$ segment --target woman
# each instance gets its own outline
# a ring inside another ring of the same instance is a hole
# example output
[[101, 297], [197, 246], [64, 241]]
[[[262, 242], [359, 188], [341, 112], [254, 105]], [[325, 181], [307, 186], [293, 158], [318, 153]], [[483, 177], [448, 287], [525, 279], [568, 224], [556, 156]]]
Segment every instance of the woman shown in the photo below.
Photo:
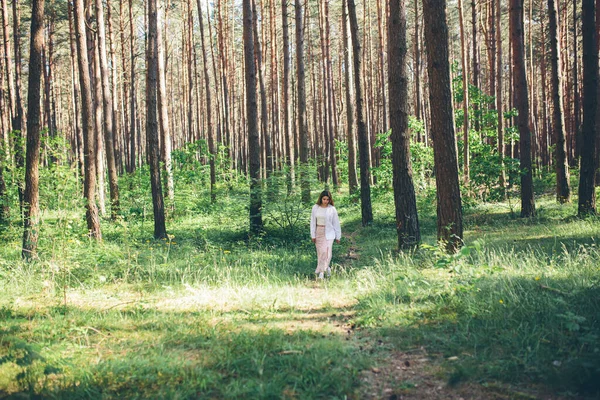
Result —
[[338, 215], [330, 192], [327, 189], [320, 194], [317, 203], [312, 207], [310, 226], [310, 230], [312, 242], [316, 244], [318, 263], [315, 273], [317, 274], [318, 279], [323, 279], [325, 271], [329, 277], [331, 274], [330, 263], [332, 256], [332, 247], [334, 239], [339, 245], [341, 237], [341, 229]]

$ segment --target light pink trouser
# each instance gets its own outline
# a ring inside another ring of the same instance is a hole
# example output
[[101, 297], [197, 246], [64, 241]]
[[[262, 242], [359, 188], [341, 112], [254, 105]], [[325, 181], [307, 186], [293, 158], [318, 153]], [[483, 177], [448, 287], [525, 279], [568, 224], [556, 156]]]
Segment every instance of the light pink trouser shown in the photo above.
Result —
[[327, 271], [326, 270], [329, 266], [332, 256], [332, 251], [333, 239], [331, 240], [326, 239], [325, 230], [325, 226], [316, 226], [316, 247], [318, 260], [318, 264], [315, 273], [319, 274], [319, 273]]

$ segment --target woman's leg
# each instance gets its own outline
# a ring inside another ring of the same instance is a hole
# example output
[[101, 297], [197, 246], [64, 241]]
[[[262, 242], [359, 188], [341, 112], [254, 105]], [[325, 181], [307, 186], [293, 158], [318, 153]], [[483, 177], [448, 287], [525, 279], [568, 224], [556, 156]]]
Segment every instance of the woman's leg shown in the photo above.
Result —
[[317, 251], [318, 263], [315, 273], [319, 274], [326, 271], [329, 266], [332, 256], [332, 250], [333, 240], [327, 240], [325, 236], [325, 227], [317, 227], [316, 238], [316, 247]]

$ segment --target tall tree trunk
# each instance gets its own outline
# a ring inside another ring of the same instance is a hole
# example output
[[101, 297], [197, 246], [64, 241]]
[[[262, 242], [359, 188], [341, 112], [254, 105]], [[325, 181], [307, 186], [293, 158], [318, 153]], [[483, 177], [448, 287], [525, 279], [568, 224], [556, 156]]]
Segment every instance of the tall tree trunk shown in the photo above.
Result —
[[[23, 131], [23, 123], [24, 115], [21, 96], [21, 59], [20, 36], [20, 11], [19, 0], [13, 0], [13, 37], [15, 76], [15, 112], [12, 119], [12, 130], [15, 137], [14, 143], [15, 165], [17, 169], [23, 168], [25, 163], [24, 156], [23, 142], [26, 136]], [[17, 178], [17, 186], [21, 213], [23, 210], [24, 183], [22, 179]]]
[[4, 175], [6, 167], [9, 163], [10, 154], [6, 151], [9, 149], [9, 125], [8, 120], [10, 117], [10, 110], [8, 110], [5, 104], [4, 77], [4, 68], [3, 63], [5, 58], [3, 48], [0, 48], [0, 130], [0, 185], [0, 224], [8, 220], [10, 211], [8, 195]]
[[7, 27], [4, 22], [6, 2], [2, 2], [2, 15], [3, 19], [1, 32], [3, 45], [0, 49], [0, 142], [0, 151], [2, 154], [0, 157], [0, 223], [8, 220], [10, 213], [8, 194], [5, 180], [4, 173], [10, 163], [10, 154], [9, 150], [10, 144], [10, 138], [9, 133], [10, 129], [10, 125], [9, 121], [11, 117], [12, 113], [11, 107], [10, 92], [8, 98], [8, 108], [5, 103], [5, 79], [10, 82], [12, 78], [10, 73], [4, 74], [8, 48]]
[[510, 0], [510, 20], [511, 34], [512, 64], [514, 80], [514, 95], [515, 105], [518, 111], [517, 123], [519, 131], [520, 153], [521, 189], [521, 217], [527, 218], [535, 216], [535, 206], [533, 188], [533, 182], [531, 148], [531, 132], [529, 126], [529, 108], [528, 89], [526, 73], [523, 18], [523, 0]]
[[192, 41], [193, 19], [192, 12], [191, 0], [186, 0], [187, 20], [186, 34], [187, 58], [187, 74], [188, 78], [187, 83], [187, 139], [190, 143], [195, 141], [194, 124], [193, 113], [194, 115], [194, 81], [193, 54], [192, 50], [193, 46]]
[[262, 218], [261, 211], [262, 205], [260, 175], [260, 142], [258, 128], [257, 102], [256, 95], [256, 83], [255, 56], [253, 34], [253, 19], [252, 0], [243, 0], [243, 28], [244, 58], [246, 93], [246, 118], [248, 134], [248, 149], [250, 184], [250, 231], [251, 235], [258, 235], [262, 230]]
[[101, 241], [100, 219], [99, 221], [98, 209], [95, 200], [96, 174], [93, 116], [91, 86], [89, 70], [89, 61], [88, 57], [84, 8], [83, 0], [74, 0], [74, 13], [79, 75], [82, 98], [82, 127], [84, 138], [84, 167], [85, 171], [84, 194], [86, 201], [86, 217], [88, 232], [91, 237]]
[[[472, 63], [473, 85], [476, 89], [480, 89], [480, 73], [479, 50], [479, 39], [477, 27], [477, 5], [476, 0], [471, 0], [472, 34]], [[472, 106], [474, 111], [475, 119], [475, 131], [479, 132], [481, 127], [481, 123], [478, 114], [478, 109], [479, 107], [476, 102]]]
[[[53, 50], [53, 34], [54, 27], [53, 18], [51, 15], [47, 24], [44, 28], [48, 33], [48, 41], [43, 46], [41, 56], [41, 62], [43, 66], [42, 73], [44, 83], [43, 94], [43, 121], [42, 126], [46, 125], [47, 135], [48, 138], [52, 138], [55, 136], [56, 128], [51, 110], [52, 94], [53, 66], [52, 54]], [[50, 164], [56, 163], [56, 159], [52, 153], [46, 155]]]
[[[221, 105], [220, 96], [221, 92], [219, 75], [217, 71], [217, 57], [214, 52], [214, 46], [212, 44], [213, 39], [211, 18], [209, 16], [207, 19], [208, 27], [208, 31], [209, 43], [211, 43], [209, 47], [211, 56], [211, 62], [213, 74], [213, 77], [215, 81], [215, 91], [216, 97], [215, 101], [216, 107], [216, 115], [217, 123], [216, 132], [212, 132], [215, 138], [215, 143], [223, 143], [222, 134], [223, 133], [224, 119]], [[215, 144], [216, 151], [218, 152], [217, 144]], [[207, 9], [207, 15], [209, 14]]]
[[[600, 165], [600, 138], [596, 131], [595, 146], [595, 185], [600, 187], [600, 168], [598, 168]], [[596, 4], [595, 7], [595, 20], [596, 42], [596, 50], [600, 55], [600, 5]], [[596, 103], [596, 130], [600, 123], [600, 102], [597, 100]], [[597, 99], [600, 94], [600, 84], [596, 84], [597, 92]], [[576, 104], [579, 104], [578, 98], [579, 94], [579, 89], [575, 95]], [[576, 114], [576, 122], [578, 116]], [[575, 81], [577, 84], [578, 82], [576, 79]], [[581, 142], [581, 138], [579, 141]]]
[[[577, 143], [581, 143], [581, 101], [579, 87], [579, 59], [578, 32], [577, 28], [578, 24], [577, 11], [577, 1], [573, 0], [573, 30], [574, 28], [572, 53], [573, 55], [573, 64], [572, 68], [573, 72], [573, 76], [574, 102], [573, 100], [574, 108], [574, 127], [573, 134]], [[564, 114], [563, 119], [564, 121]]]
[[160, 166], [159, 136], [157, 106], [158, 76], [159, 71], [158, 64], [158, 42], [157, 38], [158, 26], [158, 13], [157, 0], [147, 0], [148, 24], [148, 38], [146, 52], [147, 71], [146, 86], [146, 105], [147, 109], [146, 120], [147, 144], [148, 159], [150, 168], [150, 175], [153, 206], [154, 222], [154, 239], [161, 239], [167, 237], [165, 222], [164, 202], [162, 190]]
[[261, 125], [260, 132], [260, 136], [264, 142], [265, 162], [264, 166], [266, 170], [266, 176], [270, 177], [273, 172], [273, 153], [271, 145], [271, 135], [268, 129], [268, 122], [267, 99], [265, 84], [265, 68], [263, 60], [263, 49], [262, 51], [259, 38], [256, 2], [251, 0], [253, 12], [253, 27], [254, 49], [256, 60], [256, 70], [258, 77], [259, 86], [261, 115], [260, 120]]
[[[387, 102], [385, 86], [385, 76], [384, 69], [385, 71], [384, 40], [384, 16], [387, 16], [386, 7], [389, 3], [387, 1], [377, 0], [378, 33], [378, 50], [379, 72], [380, 82], [379, 80], [380, 88], [379, 93], [381, 97], [382, 123], [382, 132], [386, 132], [388, 129], [388, 119], [387, 110], [388, 106]], [[404, 3], [403, 8], [407, 7]]]
[[[329, 127], [330, 127], [329, 120], [330, 116], [328, 98], [327, 65], [326, 61], [325, 38], [325, 28], [323, 6], [322, 1], [319, 7], [319, 32], [321, 55], [317, 61], [321, 67], [320, 75], [321, 85], [316, 96], [311, 96], [313, 99], [313, 104], [318, 106], [319, 112], [319, 119], [320, 123], [319, 128], [308, 129], [313, 132], [321, 132], [321, 135], [317, 134], [313, 143], [315, 152], [321, 160], [320, 164], [319, 173], [320, 178], [328, 188], [330, 176], [330, 154]], [[306, 35], [309, 41], [307, 45], [308, 58], [312, 68], [314, 69], [313, 62], [318, 57], [313, 57], [311, 51], [313, 47], [310, 41], [311, 35], [308, 29]], [[313, 76], [312, 84], [316, 89], [317, 71], [313, 69], [308, 73]], [[307, 16], [310, 8], [306, 8]], [[310, 23], [306, 23], [306, 27], [310, 27]]]
[[116, 95], [116, 93], [111, 93], [109, 82], [109, 70], [108, 66], [104, 12], [103, 7], [102, 0], [95, 0], [98, 35], [98, 46], [102, 92], [103, 124], [104, 142], [106, 154], [106, 159], [108, 171], [111, 209], [111, 219], [116, 220], [120, 207], [118, 179], [115, 157], [114, 134], [114, 126], [115, 126], [113, 105], [111, 96]]
[[468, 51], [467, 47], [468, 45], [465, 36], [465, 26], [463, 14], [463, 5], [462, 0], [458, 0], [459, 23], [461, 39], [461, 61], [462, 73], [463, 95], [463, 168], [464, 182], [469, 183], [470, 167], [469, 129], [469, 79], [467, 55]]
[[220, 69], [220, 77], [222, 82], [221, 87], [222, 91], [221, 95], [221, 99], [223, 106], [223, 141], [225, 145], [229, 146], [229, 157], [233, 167], [237, 164], [234, 156], [234, 150], [232, 144], [232, 131], [231, 127], [235, 125], [231, 123], [233, 113], [230, 109], [230, 99], [229, 84], [227, 75], [228, 69], [226, 51], [225, 39], [224, 35], [225, 31], [222, 14], [221, 1], [217, 0], [217, 9], [218, 27], [217, 32], [218, 36], [217, 40], [218, 42]]
[[72, 3], [68, 5], [68, 12], [70, 36], [69, 40], [70, 44], [70, 53], [72, 73], [73, 110], [75, 125], [76, 153], [78, 165], [78, 170], [82, 178], [85, 176], [84, 147], [84, 142], [81, 119], [80, 106], [80, 92], [78, 80], [77, 63], [76, 33], [74, 28], [73, 9], [74, 5]]
[[[549, 148], [551, 141], [549, 138], [549, 131], [550, 131], [548, 119], [547, 83], [546, 74], [547, 69], [546, 62], [546, 46], [545, 41], [541, 41], [541, 58], [540, 62], [541, 94], [542, 114], [541, 118], [542, 122], [542, 126], [541, 130], [542, 134], [542, 163], [544, 167], [551, 165], [551, 162], [549, 154]], [[540, 37], [546, 37], [545, 18], [540, 18]], [[540, 0], [542, 7], [546, 4], [544, 0]]]
[[278, 50], [278, 42], [276, 30], [275, 1], [270, 1], [268, 6], [269, 10], [269, 30], [270, 52], [270, 102], [272, 118], [271, 119], [271, 129], [273, 133], [274, 141], [274, 147], [276, 150], [275, 159], [276, 161], [275, 168], [281, 170], [285, 156], [284, 148], [283, 147], [284, 143], [282, 139], [280, 126], [281, 116], [279, 105], [279, 92], [280, 88], [279, 81], [279, 69], [277, 60]]
[[555, 148], [556, 191], [557, 201], [560, 203], [570, 202], [570, 191], [569, 174], [566, 144], [566, 135], [564, 121], [562, 65], [562, 52], [558, 35], [558, 7], [555, 0], [548, 0], [549, 20], [549, 29], [551, 53], [551, 74], [552, 96], [552, 125]]
[[492, 0], [484, 3], [487, 11], [488, 33], [486, 36], [488, 61], [489, 69], [488, 79], [489, 92], [491, 96], [495, 96], [497, 102], [497, 92], [496, 85], [497, 75], [496, 68], [497, 64], [496, 37], [496, 23], [495, 19], [496, 11], [496, 1]]
[[283, 70], [282, 93], [283, 126], [283, 133], [285, 142], [287, 159], [290, 170], [290, 174], [288, 182], [288, 191], [290, 191], [295, 182], [295, 155], [294, 140], [290, 126], [290, 98], [289, 94], [290, 82], [290, 70], [291, 66], [290, 53], [290, 43], [289, 32], [287, 0], [282, 0], [282, 22], [283, 54]]
[[598, 129], [596, 119], [598, 96], [598, 50], [597, 43], [598, 39], [594, 22], [596, 7], [594, 0], [583, 0], [582, 7], [583, 66], [583, 121], [579, 187], [578, 216], [584, 216], [596, 213], [595, 179], [595, 154], [596, 138]]
[[40, 143], [40, 91], [42, 72], [42, 53], [44, 45], [44, 0], [32, 0], [32, 7], [31, 30], [28, 89], [27, 147], [26, 158], [24, 204], [24, 228], [22, 248], [22, 259], [31, 260], [37, 256], [37, 247], [39, 232], [39, 165]]
[[431, 130], [433, 141], [437, 196], [437, 231], [438, 239], [444, 241], [448, 251], [453, 252], [462, 246], [463, 228], [461, 197], [458, 174], [457, 147], [454, 129], [449, 58], [448, 30], [446, 14], [446, 0], [425, 0], [423, 4], [425, 35], [425, 39], [427, 50], [427, 64], [430, 88], [429, 93], [431, 109]]
[[[105, 167], [103, 128], [103, 111], [102, 106], [103, 102], [102, 95], [102, 79], [100, 69], [100, 60], [98, 44], [97, 31], [88, 33], [88, 48], [92, 62], [90, 67], [92, 79], [93, 89], [92, 88], [94, 114], [96, 167], [97, 171], [97, 188], [98, 204], [101, 215], [106, 215], [105, 188]], [[91, 27], [93, 18], [91, 4], [90, 3], [87, 9], [89, 12], [87, 25]]]
[[129, 139], [130, 156], [129, 165], [127, 172], [132, 173], [135, 171], [137, 162], [136, 151], [139, 145], [138, 141], [136, 139], [137, 133], [136, 124], [137, 120], [136, 111], [136, 94], [135, 90], [136, 80], [135, 61], [136, 63], [134, 27], [133, 14], [133, 0], [129, 0], [129, 17], [130, 39], [130, 99], [129, 97], [130, 105], [130, 110], [129, 114], [130, 118]]
[[342, 3], [342, 32], [343, 40], [344, 62], [345, 67], [344, 72], [346, 111], [346, 117], [348, 149], [348, 177], [349, 191], [351, 195], [357, 193], [358, 189], [358, 182], [356, 166], [356, 142], [354, 130], [354, 119], [352, 101], [352, 91], [351, 70], [352, 66], [350, 60], [350, 55], [348, 27], [349, 22], [347, 12], [347, 2], [344, 0]]
[[14, 77], [12, 69], [13, 65], [10, 46], [9, 28], [8, 11], [7, 7], [8, 1], [2, 1], [2, 20], [3, 38], [3, 42], [5, 61], [4, 66], [6, 70], [6, 75], [8, 83], [8, 89], [9, 111], [10, 118], [14, 118], [17, 112], [16, 107], [16, 93]]
[[212, 204], [216, 201], [216, 196], [215, 187], [216, 183], [215, 160], [217, 155], [215, 147], [213, 123], [213, 117], [212, 102], [208, 69], [208, 63], [204, 32], [202, 11], [201, 4], [201, 0], [197, 0], [197, 4], [199, 17], [199, 25], [201, 38], [201, 42], [203, 62], [203, 68], [206, 91], [205, 89], [206, 103], [206, 117], [208, 121], [208, 130], [207, 134], [210, 157], [209, 161], [210, 175], [210, 195]]
[[[421, 86], [421, 60], [420, 37], [420, 20], [418, 4], [418, 0], [414, 0], [414, 33], [413, 38], [414, 54], [413, 58], [414, 62], [415, 90], [415, 117], [420, 120], [422, 120], [421, 95], [422, 97]], [[421, 141], [420, 134], [418, 134], [417, 141]]]
[[416, 245], [420, 242], [420, 233], [414, 186], [412, 178], [412, 169], [410, 153], [410, 132], [408, 128], [408, 80], [406, 72], [407, 41], [406, 36], [406, 13], [405, 0], [390, 0], [390, 15], [388, 21], [388, 74], [390, 118], [391, 129], [394, 197], [398, 240], [398, 248], [404, 248]]
[[327, 129], [328, 134], [326, 139], [329, 143], [329, 154], [328, 154], [331, 170], [332, 182], [335, 188], [339, 187], [339, 178], [337, 170], [337, 164], [335, 148], [335, 136], [334, 121], [335, 117], [334, 108], [333, 83], [333, 79], [332, 62], [330, 52], [330, 32], [329, 9], [329, 2], [325, 1], [323, 4], [325, 35], [324, 47], [325, 51], [324, 57], [326, 77], [326, 84], [327, 98], [326, 96], [328, 118], [327, 119], [328, 124]]
[[[362, 63], [363, 85], [363, 94], [364, 116], [368, 142], [366, 147], [370, 150], [369, 161], [369, 169], [378, 166], [379, 159], [378, 154], [378, 149], [374, 145], [376, 138], [376, 127], [374, 115], [374, 101], [372, 75], [369, 71], [374, 71], [372, 59], [372, 52], [371, 33], [367, 26], [371, 27], [371, 21], [370, 2], [363, 1], [363, 43], [362, 55], [365, 61]], [[370, 184], [375, 184], [377, 176], [369, 173]]]
[[119, 100], [120, 93], [118, 89], [117, 80], [117, 67], [115, 51], [115, 42], [113, 33], [112, 14], [112, 7], [108, 6], [107, 9], [107, 24], [109, 43], [109, 54], [111, 66], [109, 74], [110, 74], [112, 95], [111, 97], [112, 107], [112, 119], [114, 122], [113, 130], [114, 132], [113, 136], [114, 142], [115, 164], [118, 173], [122, 172], [121, 164], [122, 156], [120, 135], [122, 131], [122, 124], [120, 124], [118, 116]]
[[372, 223], [373, 218], [370, 189], [370, 157], [369, 140], [367, 131], [363, 117], [363, 98], [361, 86], [360, 71], [361, 56], [360, 51], [360, 41], [358, 35], [358, 23], [356, 15], [356, 8], [354, 0], [347, 0], [348, 11], [350, 23], [350, 30], [352, 43], [353, 55], [354, 86], [356, 103], [356, 114], [359, 150], [360, 183], [361, 201], [361, 215], [362, 225], [365, 226]]
[[[167, 198], [169, 199], [170, 207], [174, 209], [174, 182], [172, 160], [171, 151], [172, 153], [171, 134], [169, 127], [169, 119], [167, 103], [168, 99], [166, 84], [166, 61], [163, 36], [160, 27], [162, 20], [162, 14], [159, 8], [157, 11], [157, 66], [158, 70], [157, 74], [158, 84], [158, 112], [160, 128], [160, 138], [159, 142], [163, 145], [160, 148], [160, 158], [164, 165], [164, 170], [167, 182]], [[207, 83], [207, 93], [209, 86]]]
[[306, 114], [306, 100], [305, 77], [304, 54], [304, 33], [302, 17], [302, 6], [300, 0], [295, 0], [296, 41], [296, 62], [297, 84], [297, 113], [296, 117], [298, 122], [299, 149], [301, 168], [300, 174], [301, 176], [301, 198], [304, 203], [310, 202], [310, 184], [308, 172], [308, 132]]
[[494, 4], [496, 5], [495, 20], [495, 32], [496, 36], [495, 40], [496, 46], [496, 80], [495, 84], [496, 90], [497, 129], [497, 148], [501, 170], [499, 180], [500, 187], [503, 196], [506, 196], [506, 176], [504, 162], [505, 149], [503, 103], [502, 82], [503, 80], [502, 50], [501, 7], [501, 0], [495, 0]]
[[124, 2], [120, 1], [119, 4], [119, 26], [120, 40], [121, 64], [123, 79], [121, 91], [121, 103], [123, 127], [122, 138], [122, 149], [126, 171], [130, 172], [129, 163], [130, 165], [129, 146], [130, 126], [127, 100], [129, 91], [129, 86], [131, 83], [127, 62], [128, 61], [126, 52], [125, 23]]

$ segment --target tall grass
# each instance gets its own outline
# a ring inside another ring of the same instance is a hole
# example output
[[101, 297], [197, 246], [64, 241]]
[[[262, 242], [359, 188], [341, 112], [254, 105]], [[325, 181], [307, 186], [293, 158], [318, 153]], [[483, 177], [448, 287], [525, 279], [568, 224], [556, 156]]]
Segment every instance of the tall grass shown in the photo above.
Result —
[[[599, 314], [600, 252], [596, 243], [600, 230], [597, 219], [576, 220], [574, 205], [558, 206], [551, 198], [538, 199], [538, 218], [525, 220], [515, 218], [513, 205], [506, 203], [474, 205], [465, 212], [466, 247], [457, 255], [445, 255], [435, 243], [435, 219], [428, 192], [418, 198], [424, 243], [418, 250], [397, 253], [392, 193], [381, 189], [374, 197], [374, 225], [361, 227], [359, 206], [343, 192], [334, 194], [345, 236], [341, 245], [334, 245], [333, 279], [320, 283], [314, 282], [315, 253], [308, 236], [308, 206], [300, 204], [297, 193], [286, 194], [285, 183], [271, 186], [272, 191], [264, 198], [265, 233], [259, 237], [248, 240], [247, 190], [241, 177], [232, 176], [218, 187], [218, 202], [211, 205], [209, 194], [191, 170], [179, 175], [174, 210], [169, 211], [167, 240], [153, 240], [149, 190], [142, 172], [124, 179], [123, 210], [117, 222], [102, 221], [104, 239], [100, 244], [88, 239], [76, 183], [64, 178], [61, 185], [43, 188], [47, 193], [60, 188], [61, 195], [44, 203], [38, 257], [32, 264], [20, 261], [21, 229], [16, 218], [0, 230], [0, 397], [19, 394], [56, 398], [363, 398], [361, 372], [401, 351], [421, 347], [441, 366], [449, 383], [497, 381], [519, 385], [542, 385], [565, 394], [594, 396], [600, 394], [600, 339]], [[366, 348], [363, 342], [378, 338], [389, 345]]]

